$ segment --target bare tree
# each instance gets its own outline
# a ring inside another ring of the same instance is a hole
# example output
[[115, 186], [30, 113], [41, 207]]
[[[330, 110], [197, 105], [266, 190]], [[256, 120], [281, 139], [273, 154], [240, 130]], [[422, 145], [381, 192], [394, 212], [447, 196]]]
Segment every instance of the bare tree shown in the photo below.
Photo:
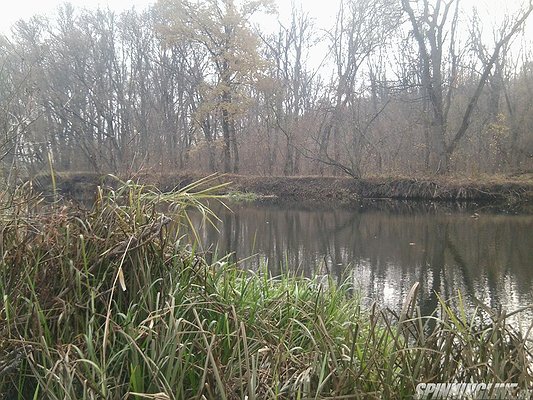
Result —
[[[418, 46], [421, 63], [421, 82], [429, 103], [431, 116], [429, 133], [430, 167], [435, 172], [448, 172], [450, 158], [467, 131], [475, 108], [490, 75], [492, 69], [498, 60], [502, 49], [518, 32], [533, 10], [532, 3], [511, 21], [507, 21], [502, 28], [500, 35], [488, 57], [481, 67], [481, 72], [474, 90], [469, 99], [457, 129], [453, 132], [449, 132], [448, 115], [453, 97], [453, 82], [457, 75], [458, 59], [456, 44], [456, 33], [458, 29], [459, 2], [455, 0], [437, 0], [433, 3], [428, 0], [416, 3], [417, 8], [413, 7], [413, 2], [409, 0], [402, 0], [402, 6], [408, 17], [412, 28], [411, 32]], [[444, 67], [448, 62], [449, 68]]]
[[258, 41], [249, 27], [249, 18], [264, 7], [267, 11], [272, 3], [265, 1], [247, 1], [242, 3], [240, 7], [236, 6], [233, 0], [206, 0], [200, 3], [195, 3], [183, 0], [170, 1], [160, 0], [159, 5], [167, 20], [166, 32], [170, 41], [175, 40], [183, 40], [192, 41], [207, 50], [211, 58], [214, 75], [209, 95], [211, 99], [210, 105], [204, 103], [204, 107], [219, 111], [221, 116], [221, 123], [224, 141], [224, 171], [238, 172], [239, 166], [239, 157], [235, 126], [235, 118], [239, 114], [244, 103], [240, 98], [243, 93], [240, 88], [244, 85], [251, 84], [258, 78], [257, 73], [261, 68], [261, 60], [257, 51]]
[[[353, 130], [348, 126], [358, 121], [351, 120], [347, 122], [349, 113], [348, 109], [356, 104], [359, 99], [366, 95], [359, 90], [365, 74], [362, 68], [367, 60], [380, 48], [386, 45], [387, 38], [398, 26], [398, 10], [392, 1], [384, 0], [377, 1], [369, 0], [346, 0], [341, 2], [334, 29], [329, 34], [331, 55], [334, 66], [334, 71], [331, 84], [331, 92], [326, 95], [329, 100], [324, 101], [325, 109], [322, 110], [324, 117], [317, 140], [318, 144], [318, 155], [316, 159], [320, 164], [332, 166], [334, 172], [340, 170], [354, 177], [358, 177], [362, 174], [354, 157], [361, 156], [354, 153], [357, 146], [350, 146], [349, 164], [341, 159], [341, 148], [343, 124], [349, 130], [350, 142], [353, 143], [360, 140], [364, 130], [368, 129], [369, 124], [364, 128]], [[376, 117], [370, 117], [368, 121], [373, 121]], [[376, 110], [377, 115], [383, 110]], [[333, 153], [330, 152], [333, 145]]]
[[[343, 0], [333, 29], [319, 33], [308, 14], [295, 7], [288, 23], [269, 35], [251, 27], [250, 18], [268, 5], [268, 1], [192, 0], [162, 0], [157, 7], [139, 13], [132, 9], [118, 15], [109, 10], [81, 10], [65, 4], [53, 19], [42, 17], [16, 23], [11, 40], [0, 38], [0, 154], [3, 176], [12, 183], [18, 172], [31, 175], [48, 168], [49, 159], [57, 170], [132, 173], [143, 170], [160, 173], [185, 170], [212, 171], [219, 170], [259, 174], [346, 174], [355, 177], [376, 173], [405, 174], [435, 172], [463, 168], [488, 172], [530, 169], [533, 161], [532, 113], [533, 80], [530, 43], [515, 41], [532, 10], [532, 3], [498, 26], [483, 27], [494, 31], [494, 42], [488, 42], [481, 33], [481, 22], [462, 13], [457, 0]], [[325, 44], [328, 50], [317, 56], [315, 52]], [[461, 24], [470, 20], [470, 30]]]

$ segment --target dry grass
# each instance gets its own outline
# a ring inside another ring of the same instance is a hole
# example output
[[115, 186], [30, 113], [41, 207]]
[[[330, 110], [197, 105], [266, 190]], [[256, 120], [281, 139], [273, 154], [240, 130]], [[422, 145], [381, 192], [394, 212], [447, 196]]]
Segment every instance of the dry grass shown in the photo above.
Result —
[[361, 308], [350, 280], [339, 286], [323, 276], [311, 279], [295, 276], [270, 277], [267, 271], [245, 272], [223, 259], [209, 265], [195, 249], [181, 245], [189, 208], [199, 209], [206, 218], [215, 218], [204, 204], [218, 199], [208, 187], [215, 183], [204, 181], [167, 194], [126, 181], [117, 189], [99, 189], [94, 206], [86, 211], [67, 204], [46, 205], [28, 190], [21, 190], [5, 208], [0, 236], [0, 391], [6, 399], [243, 399], [410, 398], [419, 382], [518, 382], [523, 388], [533, 384], [531, 344], [507, 322], [506, 316], [481, 307], [477, 310], [451, 309], [444, 300], [434, 316], [421, 317], [416, 306], [416, 285], [410, 293], [400, 314], [374, 307]]
[[[262, 198], [277, 198], [284, 200], [323, 202], [353, 202], [359, 199], [377, 199], [381, 198], [442, 201], [471, 201], [496, 203], [514, 207], [518, 204], [526, 205], [533, 201], [533, 174], [518, 174], [469, 176], [401, 177], [374, 176], [358, 180], [344, 177], [263, 177], [225, 174], [214, 178], [218, 184], [228, 184], [225, 193], [238, 192], [252, 194]], [[92, 198], [97, 184], [112, 183], [108, 178], [92, 173], [70, 173], [57, 174], [57, 184], [61, 191], [76, 198]], [[155, 175], [139, 175], [138, 179], [142, 182], [153, 185], [163, 192], [168, 192], [178, 188], [182, 188], [206, 176], [193, 173], [173, 173]], [[51, 192], [52, 180], [50, 176], [44, 175], [35, 179], [36, 185], [42, 190]]]

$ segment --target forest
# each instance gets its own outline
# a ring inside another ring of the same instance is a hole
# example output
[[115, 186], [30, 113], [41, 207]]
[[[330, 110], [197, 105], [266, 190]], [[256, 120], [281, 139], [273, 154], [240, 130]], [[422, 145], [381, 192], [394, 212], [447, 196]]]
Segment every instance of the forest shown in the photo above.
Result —
[[4, 180], [9, 183], [35, 175], [53, 165], [56, 171], [85, 171], [122, 174], [191, 171], [204, 173], [216, 171], [265, 176], [392, 176], [517, 173], [533, 169], [533, 52], [525, 30], [533, 5], [525, 2], [516, 12], [487, 23], [482, 12], [452, 0], [342, 0], [330, 29], [319, 29], [303, 6], [294, 5], [287, 22], [276, 21], [276, 4], [267, 0], [159, 0], [152, 8], [117, 13], [108, 9], [86, 10], [63, 4], [54, 17], [38, 16], [14, 24], [10, 35], [0, 36], [0, 162]]
[[[144, 10], [83, 9], [64, 3], [56, 13], [18, 21], [0, 42], [0, 400], [369, 399], [458, 398], [532, 398], [533, 388], [533, 216], [533, 49], [531, 39], [533, 0], [526, 0], [506, 14], [466, 0], [331, 0], [331, 25], [310, 14], [308, 0], [288, 6], [280, 0], [159, 0]], [[446, 384], [475, 389], [451, 393]], [[493, 392], [494, 384], [503, 386], [505, 393]]]

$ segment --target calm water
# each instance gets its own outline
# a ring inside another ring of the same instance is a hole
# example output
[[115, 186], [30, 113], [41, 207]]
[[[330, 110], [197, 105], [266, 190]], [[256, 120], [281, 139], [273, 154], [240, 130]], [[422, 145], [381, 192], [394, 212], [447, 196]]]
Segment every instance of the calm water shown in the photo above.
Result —
[[204, 249], [221, 254], [233, 252], [243, 268], [255, 269], [261, 263], [266, 263], [273, 274], [279, 274], [288, 267], [310, 276], [314, 274], [331, 274], [339, 279], [348, 275], [353, 276], [364, 296], [390, 307], [398, 308], [414, 283], [420, 281], [421, 308], [427, 312], [437, 305], [435, 291], [450, 299], [460, 290], [470, 305], [474, 296], [493, 308], [503, 307], [510, 310], [533, 303], [533, 215], [513, 215], [470, 208], [436, 206], [416, 203], [376, 202], [350, 208], [313, 207], [290, 204], [230, 204], [231, 211], [221, 206], [212, 206], [220, 219], [215, 228], [207, 225], [199, 229]]

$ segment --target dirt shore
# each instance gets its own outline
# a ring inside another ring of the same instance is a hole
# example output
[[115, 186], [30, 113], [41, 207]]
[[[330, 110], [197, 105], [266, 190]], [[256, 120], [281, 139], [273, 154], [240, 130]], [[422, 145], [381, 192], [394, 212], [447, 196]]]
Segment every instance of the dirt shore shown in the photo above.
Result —
[[[216, 176], [210, 183], [230, 183], [223, 191], [233, 192], [253, 193], [260, 196], [292, 201], [339, 202], [351, 202], [360, 199], [388, 199], [466, 202], [533, 203], [533, 173], [502, 176], [489, 176], [477, 178], [456, 178], [449, 177], [427, 178], [381, 177], [358, 179], [343, 177], [319, 177], [315, 176], [297, 177], [267, 177], [224, 174]], [[79, 198], [89, 198], [93, 196], [96, 186], [103, 184], [116, 186], [116, 179], [92, 173], [58, 173], [56, 177], [57, 185], [63, 194]], [[164, 191], [169, 191], [175, 188], [181, 188], [205, 176], [192, 173], [181, 174], [143, 175], [133, 178], [141, 183], [153, 185]], [[43, 175], [35, 179], [35, 184], [39, 190], [49, 191], [51, 186], [50, 176]]]

